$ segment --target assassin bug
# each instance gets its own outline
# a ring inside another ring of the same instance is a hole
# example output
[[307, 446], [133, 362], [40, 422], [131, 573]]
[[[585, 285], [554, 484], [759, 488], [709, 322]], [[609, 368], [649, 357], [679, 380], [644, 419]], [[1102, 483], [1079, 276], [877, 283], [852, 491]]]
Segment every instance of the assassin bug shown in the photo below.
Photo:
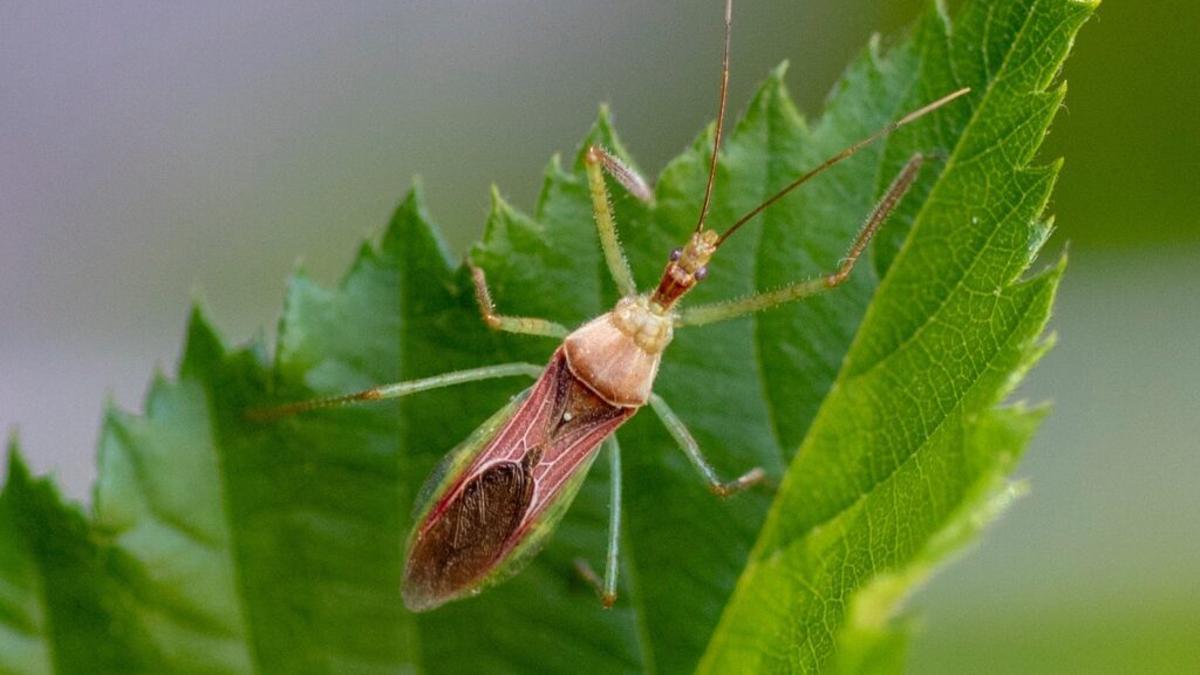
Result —
[[924, 159], [919, 153], [909, 159], [883, 195], [836, 269], [822, 276], [737, 300], [677, 310], [678, 301], [707, 276], [707, 263], [727, 239], [758, 214], [807, 181], [876, 140], [967, 93], [967, 89], [958, 90], [908, 114], [840, 152], [794, 180], [720, 233], [706, 227], [725, 119], [729, 65], [732, 0], [725, 1], [724, 44], [718, 111], [704, 197], [695, 228], [685, 245], [671, 252], [656, 289], [640, 295], [619, 243], [604, 176], [606, 172], [640, 200], [651, 200], [649, 184], [620, 160], [594, 145], [584, 155], [598, 235], [609, 271], [622, 297], [613, 309], [573, 331], [545, 319], [499, 315], [494, 307], [483, 270], [471, 264], [476, 296], [484, 321], [495, 330], [563, 339], [545, 368], [523, 363], [501, 364], [377, 387], [352, 394], [251, 411], [252, 418], [269, 419], [312, 410], [404, 396], [421, 391], [485, 379], [524, 375], [536, 378], [536, 383], [499, 411], [445, 459], [425, 484], [409, 539], [402, 588], [403, 603], [412, 611], [424, 611], [475, 593], [518, 572], [539, 549], [574, 498], [602, 444], [608, 446], [612, 472], [608, 551], [603, 579], [582, 561], [576, 563], [581, 574], [595, 587], [605, 607], [615, 603], [620, 519], [620, 450], [613, 432], [648, 403], [710, 487], [719, 496], [731, 495], [763, 481], [764, 470], [755, 467], [732, 481], [722, 481], [678, 416], [652, 389], [660, 360], [676, 329], [728, 320], [835, 288], [846, 280], [871, 239], [914, 182]]

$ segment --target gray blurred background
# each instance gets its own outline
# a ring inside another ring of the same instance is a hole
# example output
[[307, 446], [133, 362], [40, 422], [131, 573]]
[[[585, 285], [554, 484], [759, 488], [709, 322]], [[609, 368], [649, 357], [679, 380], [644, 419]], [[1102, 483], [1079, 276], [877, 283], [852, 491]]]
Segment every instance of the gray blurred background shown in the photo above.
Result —
[[[458, 253], [481, 231], [492, 181], [518, 206], [531, 208], [546, 160], [555, 152], [571, 153], [603, 100], [611, 103], [621, 135], [643, 168], [653, 175], [713, 117], [720, 34], [720, 2], [443, 2], [429, 3], [155, 2], [0, 2], [0, 423], [15, 426], [35, 471], [54, 473], [71, 497], [88, 500], [101, 405], [107, 396], [134, 410], [154, 367], [173, 370], [188, 304], [201, 297], [228, 338], [240, 341], [274, 324], [287, 274], [299, 258], [316, 278], [332, 283], [349, 263], [360, 238], [380, 229], [416, 173], [423, 177], [431, 209]], [[951, 567], [913, 601], [927, 635], [912, 650], [915, 672], [1200, 672], [1200, 281], [1200, 144], [1195, 1], [1108, 1], [1085, 29], [1065, 72], [1072, 88], [1043, 155], [1068, 157], [1053, 205], [1060, 229], [1051, 247], [1070, 241], [1071, 262], [1053, 323], [1061, 342], [1029, 379], [1023, 396], [1057, 403], [1020, 472], [1034, 487], [966, 560]], [[921, 10], [922, 1], [798, 0], [791, 2], [742, 0], [736, 8], [731, 105], [737, 111], [772, 65], [790, 59], [789, 85], [802, 108], [814, 115], [841, 69], [875, 31], [894, 34]]]

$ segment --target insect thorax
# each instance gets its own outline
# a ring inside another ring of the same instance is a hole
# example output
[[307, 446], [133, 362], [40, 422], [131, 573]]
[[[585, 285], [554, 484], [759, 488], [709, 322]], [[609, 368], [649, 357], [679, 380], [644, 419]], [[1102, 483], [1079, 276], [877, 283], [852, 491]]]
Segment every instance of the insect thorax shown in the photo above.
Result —
[[571, 371], [606, 401], [614, 405], [639, 407], [648, 401], [662, 353], [673, 337], [674, 314], [668, 310], [657, 309], [646, 296], [636, 296], [621, 299], [612, 311], [600, 316], [577, 329], [565, 339], [563, 348]]
[[613, 324], [639, 347], [648, 353], [662, 353], [673, 338], [674, 313], [668, 310], [663, 310], [653, 305], [652, 301], [645, 294], [633, 297], [626, 297], [618, 301], [612, 312]]

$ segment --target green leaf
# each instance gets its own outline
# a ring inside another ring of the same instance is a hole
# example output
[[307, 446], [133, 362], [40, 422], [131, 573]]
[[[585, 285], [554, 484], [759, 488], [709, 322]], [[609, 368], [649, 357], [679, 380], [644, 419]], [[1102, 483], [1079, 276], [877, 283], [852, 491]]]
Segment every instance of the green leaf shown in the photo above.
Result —
[[[497, 381], [424, 393], [401, 401], [305, 414], [267, 425], [245, 420], [246, 408], [499, 362], [546, 360], [554, 341], [490, 333], [478, 318], [466, 270], [450, 260], [414, 188], [376, 245], [366, 245], [337, 289], [326, 290], [299, 273], [289, 288], [273, 356], [260, 344], [228, 349], [199, 310], [193, 313], [178, 377], [154, 380], [143, 418], [110, 411], [102, 434], [94, 513], [83, 518], [15, 462], [0, 503], [0, 662], [8, 672], [643, 672], [809, 670], [892, 672], [904, 662], [904, 631], [892, 621], [897, 603], [951, 551], [972, 535], [1013, 492], [1003, 482], [1034, 428], [1038, 413], [998, 406], [1045, 346], [1039, 339], [1061, 267], [1019, 281], [1050, 229], [1042, 213], [1056, 169], [1029, 165], [1063, 93], [1047, 90], [1091, 4], [1062, 0], [967, 1], [954, 27], [936, 10], [886, 54], [873, 43], [838, 83], [826, 114], [811, 127], [798, 115], [783, 85], [784, 67], [772, 72], [730, 134], [720, 164], [711, 223], [726, 224], [826, 156], [911, 109], [967, 84], [972, 95], [857, 155], [772, 208], [724, 248], [690, 302], [705, 302], [770, 288], [831, 269], [895, 172], [916, 151], [937, 153], [866, 263], [835, 293], [745, 319], [677, 333], [655, 389], [676, 407], [720, 472], [730, 477], [759, 464], [781, 482], [779, 490], [714, 500], [654, 417], [641, 414], [620, 432], [626, 465], [621, 600], [608, 612], [570, 571], [573, 558], [603, 559], [607, 515], [607, 463], [599, 461], [548, 548], [518, 577], [473, 599], [418, 616], [405, 612], [398, 597], [402, 550], [415, 493], [438, 459], [529, 382]], [[485, 268], [501, 311], [579, 324], [617, 299], [597, 245], [581, 160], [576, 154], [568, 168], [551, 161], [536, 209], [524, 216], [495, 193], [483, 240], [470, 255]], [[617, 192], [614, 204], [635, 276], [644, 287], [656, 279], [668, 252], [692, 229], [702, 193], [711, 128], [661, 173], [652, 207]], [[587, 138], [624, 153], [604, 111]]]
[[[766, 672], [820, 669], [835, 653], [848, 620], [863, 621], [856, 603], [867, 603], [869, 614], [887, 614], [938, 553], [939, 539], [974, 516], [1010, 469], [1032, 429], [1030, 414], [994, 409], [1048, 345], [1038, 343], [1062, 267], [1018, 281], [1049, 232], [1042, 216], [1059, 165], [1029, 165], [1066, 90], [1047, 90], [1091, 4], [1044, 1], [1026, 4], [968, 3], [953, 28], [939, 15], [931, 15], [919, 27], [913, 42], [928, 55], [925, 77], [948, 87], [973, 86], [970, 105], [956, 108], [924, 128], [917, 147], [939, 144], [950, 149], [944, 169], [919, 206], [910, 201], [911, 230], [873, 299], [830, 395], [825, 399], [794, 462], [790, 466], [751, 557], [702, 662], [701, 672]], [[892, 142], [889, 152], [903, 156], [915, 134]], [[883, 602], [860, 597], [880, 593], [880, 583], [890, 585]]]
[[9, 449], [8, 476], [0, 502], [0, 673], [100, 672], [155, 672], [161, 663], [135, 616], [137, 600], [126, 589], [139, 587], [140, 578], [122, 555], [95, 540], [83, 515], [75, 508], [64, 505], [50, 481], [32, 479], [13, 442]]

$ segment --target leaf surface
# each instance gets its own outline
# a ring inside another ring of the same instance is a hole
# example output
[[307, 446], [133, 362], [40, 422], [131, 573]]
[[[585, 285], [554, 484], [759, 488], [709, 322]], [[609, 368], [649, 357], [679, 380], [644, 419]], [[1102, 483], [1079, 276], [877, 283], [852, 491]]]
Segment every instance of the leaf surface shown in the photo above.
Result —
[[[397, 590], [415, 492], [440, 458], [528, 382], [492, 381], [359, 408], [322, 411], [264, 425], [245, 420], [246, 408], [501, 362], [546, 360], [554, 341], [492, 334], [479, 321], [466, 269], [450, 260], [414, 188], [377, 243], [366, 245], [337, 289], [326, 289], [299, 273], [289, 287], [275, 347], [227, 348], [200, 310], [193, 313], [178, 376], [154, 380], [143, 417], [110, 411], [103, 429], [93, 514], [80, 516], [15, 462], [0, 502], [0, 659], [5, 672], [160, 672], [263, 673], [688, 672], [812, 671], [889, 672], [902, 665], [904, 637], [891, 620], [898, 602], [946, 553], [971, 535], [1012, 493], [1004, 484], [1040, 413], [997, 406], [1045, 346], [1039, 339], [1061, 267], [1019, 281], [1050, 229], [1043, 211], [1057, 167], [1029, 164], [1063, 95], [1049, 86], [1091, 5], [1067, 0], [967, 1], [954, 25], [935, 11], [886, 53], [873, 43], [838, 82], [825, 115], [810, 126], [792, 106], [779, 68], [770, 75], [731, 132], [721, 158], [711, 224], [728, 224], [808, 167], [909, 110], [965, 85], [972, 95], [864, 151], [781, 202], [731, 240], [690, 302], [706, 302], [768, 289], [831, 269], [900, 165], [917, 150], [941, 156], [929, 164], [868, 261], [838, 291], [754, 317], [678, 332], [655, 389], [673, 404], [723, 476], [761, 465], [780, 483], [779, 489], [714, 500], [653, 415], [644, 412], [623, 429], [625, 505], [620, 603], [607, 613], [570, 571], [574, 557], [602, 561], [608, 505], [607, 462], [599, 462], [549, 546], [520, 576], [479, 596], [418, 617], [402, 609]], [[484, 237], [470, 254], [486, 270], [501, 312], [579, 324], [617, 300], [596, 240], [579, 154], [567, 164], [551, 161], [536, 208], [525, 216], [495, 192]], [[654, 283], [668, 254], [693, 228], [705, 177], [711, 129], [661, 172], [652, 207], [614, 190], [615, 208], [635, 276], [643, 287]], [[604, 112], [585, 140], [625, 153]]]

